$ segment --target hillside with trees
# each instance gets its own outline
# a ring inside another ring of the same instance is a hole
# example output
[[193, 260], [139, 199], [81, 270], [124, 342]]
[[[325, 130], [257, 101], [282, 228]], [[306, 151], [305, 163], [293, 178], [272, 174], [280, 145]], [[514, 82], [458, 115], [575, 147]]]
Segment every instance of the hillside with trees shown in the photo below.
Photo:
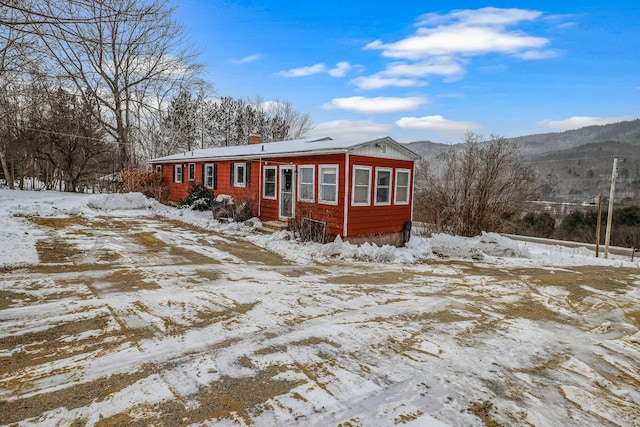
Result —
[[[579, 203], [588, 202], [600, 194], [608, 195], [614, 156], [618, 158], [618, 176], [616, 182], [616, 196], [620, 203], [640, 203], [640, 119], [599, 126], [591, 126], [566, 132], [538, 134], [505, 139], [517, 145], [523, 163], [531, 167], [536, 174], [539, 185], [538, 198], [553, 201]], [[449, 145], [426, 141], [415, 141], [407, 146], [426, 159], [431, 160], [444, 150], [462, 150], [464, 144]]]

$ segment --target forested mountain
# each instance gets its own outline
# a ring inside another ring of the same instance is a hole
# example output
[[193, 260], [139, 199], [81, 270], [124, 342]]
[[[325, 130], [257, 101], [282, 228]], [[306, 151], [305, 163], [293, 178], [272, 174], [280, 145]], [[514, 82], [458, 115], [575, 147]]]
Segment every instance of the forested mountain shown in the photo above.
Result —
[[[599, 126], [591, 126], [563, 132], [530, 135], [508, 139], [518, 144], [525, 161], [536, 171], [540, 180], [541, 198], [562, 201], [583, 202], [595, 197], [599, 194], [608, 195], [614, 156], [618, 158], [618, 175], [616, 187], [616, 199], [630, 203], [640, 203], [640, 119]], [[407, 145], [410, 149], [427, 159], [435, 157], [441, 150], [452, 146], [428, 141], [416, 141]]]
[[569, 131], [554, 133], [536, 134], [509, 139], [520, 144], [522, 155], [533, 155], [560, 150], [565, 150], [586, 144], [612, 141], [636, 145], [640, 151], [640, 119], [635, 119], [637, 120], [621, 122], [605, 125], [591, 126]]

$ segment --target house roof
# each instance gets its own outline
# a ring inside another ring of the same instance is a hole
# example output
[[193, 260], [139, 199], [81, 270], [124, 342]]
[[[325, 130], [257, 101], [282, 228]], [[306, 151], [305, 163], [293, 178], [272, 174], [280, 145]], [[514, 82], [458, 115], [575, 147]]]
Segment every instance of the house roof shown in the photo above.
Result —
[[200, 160], [217, 160], [243, 158], [256, 158], [280, 156], [290, 156], [308, 154], [320, 154], [345, 153], [366, 145], [379, 143], [392, 144], [404, 152], [409, 158], [416, 159], [421, 158], [408, 148], [389, 137], [370, 139], [356, 138], [334, 139], [325, 136], [324, 138], [312, 138], [247, 145], [201, 149], [162, 157], [150, 160], [154, 163], [168, 163], [187, 160], [191, 161]]

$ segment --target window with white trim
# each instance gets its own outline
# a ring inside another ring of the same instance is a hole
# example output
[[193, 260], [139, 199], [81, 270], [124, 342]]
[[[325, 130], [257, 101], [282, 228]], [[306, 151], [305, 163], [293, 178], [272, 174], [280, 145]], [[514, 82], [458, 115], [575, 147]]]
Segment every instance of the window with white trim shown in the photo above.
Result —
[[163, 166], [160, 164], [159, 164], [155, 166], [155, 172], [158, 173], [162, 174], [163, 170]]
[[274, 166], [265, 166], [263, 172], [263, 198], [268, 199], [276, 199], [276, 182], [277, 168]]
[[338, 205], [338, 187], [337, 189], [338, 181], [338, 165], [319, 165], [319, 187], [318, 202], [321, 203]]
[[178, 165], [174, 165], [174, 182], [178, 183], [182, 183], [184, 179], [183, 180], [184, 165], [180, 164], [176, 164]]
[[205, 164], [203, 174], [203, 183], [206, 188], [211, 189], [216, 189], [216, 164]]
[[391, 202], [391, 182], [392, 170], [384, 168], [376, 168], [375, 200], [375, 205], [389, 205]]
[[298, 200], [305, 202], [315, 202], [315, 166], [311, 165], [298, 166]]
[[409, 194], [410, 174], [410, 170], [406, 169], [396, 169], [395, 186], [395, 199], [394, 203], [398, 205], [407, 204], [409, 203]]
[[366, 206], [370, 205], [371, 172], [372, 168], [363, 166], [353, 166], [353, 171], [352, 206]]
[[189, 163], [188, 166], [188, 180], [191, 181], [195, 181], [196, 171], [196, 167], [195, 163]]
[[250, 175], [250, 163], [241, 162], [243, 163], [231, 163], [231, 186], [236, 187], [249, 187]]

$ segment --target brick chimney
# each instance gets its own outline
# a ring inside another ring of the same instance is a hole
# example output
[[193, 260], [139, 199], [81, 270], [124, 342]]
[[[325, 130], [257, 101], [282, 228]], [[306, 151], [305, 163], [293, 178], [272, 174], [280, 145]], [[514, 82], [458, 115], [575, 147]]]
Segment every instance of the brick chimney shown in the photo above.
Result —
[[261, 136], [255, 131], [250, 134], [248, 139], [249, 145], [258, 144], [262, 143], [261, 142]]

